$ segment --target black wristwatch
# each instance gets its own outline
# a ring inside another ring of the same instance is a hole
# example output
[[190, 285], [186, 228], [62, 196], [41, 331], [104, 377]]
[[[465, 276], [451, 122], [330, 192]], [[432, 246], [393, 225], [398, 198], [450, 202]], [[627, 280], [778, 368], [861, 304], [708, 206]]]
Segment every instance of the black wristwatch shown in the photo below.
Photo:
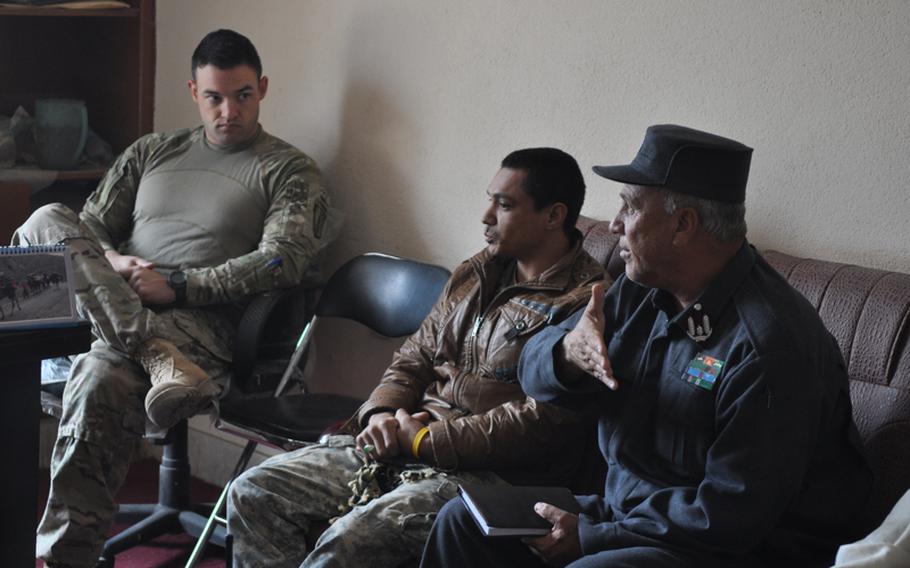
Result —
[[186, 301], [186, 296], [187, 278], [185, 272], [178, 270], [172, 272], [168, 275], [167, 282], [170, 287], [174, 290], [176, 296], [175, 303], [177, 305], [183, 305]]

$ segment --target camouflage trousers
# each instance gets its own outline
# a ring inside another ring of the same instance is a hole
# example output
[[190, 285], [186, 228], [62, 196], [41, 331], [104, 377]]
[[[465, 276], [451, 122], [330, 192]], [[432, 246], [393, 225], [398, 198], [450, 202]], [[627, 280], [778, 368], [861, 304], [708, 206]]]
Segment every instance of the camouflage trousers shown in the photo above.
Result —
[[[365, 566], [376, 567], [394, 567], [419, 558], [437, 512], [445, 503], [456, 496], [458, 482], [505, 483], [492, 472], [445, 472], [429, 468], [409, 477], [402, 473], [402, 482], [390, 491], [352, 509], [347, 504], [353, 493], [349, 485], [364, 462], [351, 436], [332, 436], [327, 442], [276, 456], [249, 470], [235, 480], [231, 487], [228, 511], [228, 529], [233, 538], [234, 566], [239, 568], [344, 567]], [[307, 541], [315, 538], [310, 532], [331, 519], [335, 519], [315, 541], [309, 555]]]
[[193, 309], [154, 311], [144, 307], [128, 284], [108, 263], [102, 249], [72, 211], [60, 205], [50, 205], [37, 210], [14, 234], [13, 245], [24, 245], [65, 243], [71, 248], [77, 311], [90, 322], [95, 339], [89, 352], [75, 358], [63, 397], [63, 411], [51, 463], [51, 484], [47, 505], [38, 529], [36, 554], [55, 566], [95, 566], [116, 511], [114, 496], [125, 478], [132, 452], [146, 431], [147, 423], [143, 399], [150, 386], [148, 375], [130, 358], [137, 346], [150, 337], [159, 337], [172, 341], [181, 351], [213, 377], [225, 376], [229, 362], [230, 330], [215, 316]]

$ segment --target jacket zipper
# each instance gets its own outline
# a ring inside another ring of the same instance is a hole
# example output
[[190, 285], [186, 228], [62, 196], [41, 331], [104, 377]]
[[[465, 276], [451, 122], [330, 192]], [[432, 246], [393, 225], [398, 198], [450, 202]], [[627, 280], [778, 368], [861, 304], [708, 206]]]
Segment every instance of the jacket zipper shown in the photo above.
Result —
[[[557, 286], [548, 285], [534, 286], [525, 286], [514, 284], [500, 289], [494, 296], [480, 314], [476, 316], [469, 335], [468, 344], [465, 352], [468, 358], [467, 365], [458, 373], [453, 381], [453, 402], [460, 407], [460, 403], [457, 396], [456, 381], [469, 373], [476, 372], [474, 368], [479, 358], [477, 351], [477, 336], [486, 318], [499, 298], [504, 294], [514, 289], [540, 290], [562, 290]], [[472, 263], [474, 270], [478, 277], [480, 293], [482, 298], [485, 283], [485, 275], [481, 269], [479, 263]]]
[[[503, 288], [496, 293], [482, 313], [475, 317], [474, 323], [469, 338], [469, 343], [468, 347], [471, 358], [470, 362], [471, 372], [475, 371], [473, 367], [480, 358], [477, 348], [477, 336], [487, 316], [493, 309], [497, 305], [497, 301], [500, 297], [514, 289], [539, 290], [560, 290], [561, 288], [553, 286], [525, 286], [514, 284]], [[482, 274], [479, 278], [483, 279]]]

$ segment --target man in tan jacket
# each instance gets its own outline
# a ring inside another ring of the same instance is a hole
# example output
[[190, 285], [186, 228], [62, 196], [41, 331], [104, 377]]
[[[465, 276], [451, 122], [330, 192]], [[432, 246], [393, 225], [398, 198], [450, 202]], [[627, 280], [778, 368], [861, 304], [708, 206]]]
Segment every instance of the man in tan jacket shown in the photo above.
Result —
[[[419, 330], [404, 343], [373, 393], [350, 423], [350, 435], [333, 436], [325, 443], [275, 457], [237, 478], [232, 487], [228, 517], [236, 566], [395, 566], [419, 556], [437, 510], [457, 493], [457, 482], [539, 484], [569, 484], [583, 446], [586, 423], [578, 415], [526, 397], [517, 380], [517, 364], [524, 343], [545, 325], [558, 322], [587, 303], [593, 283], [603, 281], [603, 268], [582, 249], [582, 236], [574, 227], [584, 199], [584, 181], [575, 159], [558, 149], [537, 148], [516, 151], [506, 157], [486, 193], [490, 202], [482, 218], [487, 248], [457, 267], [441, 297]], [[319, 526], [332, 519], [330, 526], [319, 536]]]

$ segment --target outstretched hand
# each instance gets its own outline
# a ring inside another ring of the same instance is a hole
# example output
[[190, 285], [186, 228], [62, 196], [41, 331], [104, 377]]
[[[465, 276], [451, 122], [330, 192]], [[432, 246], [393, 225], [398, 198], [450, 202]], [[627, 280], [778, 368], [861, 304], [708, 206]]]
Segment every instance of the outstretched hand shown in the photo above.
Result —
[[536, 503], [534, 509], [537, 514], [552, 524], [551, 532], [541, 537], [523, 540], [530, 548], [545, 560], [547, 564], [554, 566], [563, 566], [583, 557], [579, 536], [578, 525], [578, 516], [546, 503]]
[[562, 340], [562, 349], [566, 362], [595, 377], [612, 390], [616, 390], [619, 385], [614, 376], [607, 354], [607, 350], [604, 338], [605, 322], [603, 311], [604, 293], [603, 283], [597, 283], [592, 288], [591, 297], [580, 320], [576, 325]]

